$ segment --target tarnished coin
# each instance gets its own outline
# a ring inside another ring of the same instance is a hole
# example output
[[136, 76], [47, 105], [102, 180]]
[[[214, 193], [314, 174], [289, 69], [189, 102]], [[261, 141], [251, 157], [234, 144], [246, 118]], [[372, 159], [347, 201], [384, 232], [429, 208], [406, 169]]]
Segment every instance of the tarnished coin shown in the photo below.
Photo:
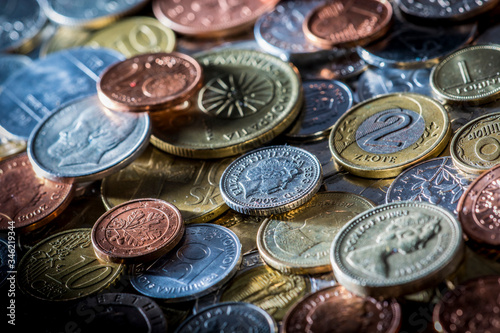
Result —
[[71, 48], [80, 47], [85, 44], [85, 43], [91, 35], [93, 31], [71, 27], [63, 26], [58, 26], [56, 32], [46, 40], [42, 41], [40, 48], [39, 54], [39, 58], [43, 58], [54, 52], [60, 51]]
[[67, 301], [82, 298], [101, 291], [115, 281], [123, 271], [125, 265], [110, 263], [101, 263], [94, 254], [91, 241], [91, 229], [73, 229], [53, 235], [41, 241], [23, 256], [19, 264], [17, 278], [20, 289], [26, 294], [45, 301]]
[[463, 257], [464, 249], [461, 226], [452, 213], [440, 207], [424, 202], [401, 202], [378, 206], [355, 217], [339, 232], [332, 243], [331, 258], [334, 274], [341, 285], [355, 294], [377, 297], [395, 297], [416, 292], [433, 286], [457, 269]]
[[440, 62], [433, 70], [431, 74], [431, 86], [434, 92], [441, 98], [448, 101], [467, 102], [482, 104], [499, 98], [500, 90], [500, 46], [496, 45], [479, 45], [467, 47], [451, 54]]
[[451, 21], [463, 21], [488, 11], [493, 8], [498, 4], [498, 0], [473, 0], [451, 1], [419, 0], [421, 1], [409, 0], [397, 0], [397, 4], [400, 10], [405, 14], [418, 20]]
[[123, 203], [109, 210], [96, 221], [92, 229], [91, 237], [94, 250], [98, 258], [104, 261], [122, 263], [135, 263], [151, 261], [165, 255], [177, 245], [183, 236], [184, 232], [184, 225], [182, 217], [178, 209], [170, 203], [157, 199], [138, 199]]
[[14, 73], [19, 70], [32, 64], [33, 61], [28, 57], [23, 55], [5, 54], [0, 54], [0, 92], [3, 88], [3, 83]]
[[358, 104], [340, 118], [333, 129], [330, 136], [330, 148], [337, 163], [353, 174], [363, 177], [374, 178], [385, 178], [397, 176], [401, 171], [427, 158], [437, 156], [447, 145], [451, 132], [447, 112], [441, 104], [427, 96], [410, 93], [384, 95]]
[[37, 126], [33, 132], [28, 143], [28, 155], [36, 173], [42, 177], [67, 183], [84, 182], [100, 179], [119, 170], [129, 164], [147, 148], [151, 128], [149, 116], [143, 112], [139, 114], [116, 112], [107, 109], [103, 107], [95, 95], [69, 103], [58, 109]]
[[201, 333], [222, 332], [243, 332], [256, 330], [260, 333], [273, 333], [277, 332], [277, 325], [274, 319], [268, 313], [256, 306], [252, 304], [240, 302], [225, 302], [208, 307], [186, 319], [176, 330], [175, 333], [186, 333], [197, 332]]
[[194, 299], [205, 295], [219, 288], [235, 274], [241, 261], [241, 245], [236, 235], [228, 229], [214, 224], [191, 224], [186, 227], [184, 236], [179, 244], [170, 252], [151, 263], [142, 263], [132, 266], [132, 272], [131, 283], [138, 292], [150, 297], [163, 299], [177, 302]]
[[102, 73], [97, 85], [98, 96], [101, 102], [110, 109], [120, 111], [153, 111], [164, 110], [182, 103], [198, 92], [202, 83], [202, 69], [197, 61], [188, 55], [173, 52], [171, 53], [151, 53], [138, 55], [115, 64], [109, 67]]
[[312, 198], [321, 185], [322, 175], [321, 165], [314, 155], [303, 149], [290, 146], [271, 146], [253, 150], [235, 160], [227, 167], [222, 176], [220, 182], [221, 195], [228, 206], [234, 210], [244, 214], [263, 216], [286, 212], [303, 204]]
[[322, 273], [331, 271], [330, 252], [331, 242], [339, 230], [350, 220], [355, 216], [375, 206], [372, 202], [360, 196], [345, 192], [319, 192], [312, 199], [300, 207], [286, 213], [272, 216], [261, 225], [257, 238], [257, 245], [262, 258], [271, 266], [285, 273], [304, 274], [311, 274]]
[[395, 299], [380, 301], [370, 297], [365, 298], [354, 295], [341, 286], [336, 286], [323, 289], [308, 295], [295, 304], [287, 313], [283, 321], [280, 333], [307, 333], [311, 332], [320, 333], [334, 332], [339, 333], [366, 332], [377, 332], [394, 333], [399, 332], [402, 318], [401, 307]]

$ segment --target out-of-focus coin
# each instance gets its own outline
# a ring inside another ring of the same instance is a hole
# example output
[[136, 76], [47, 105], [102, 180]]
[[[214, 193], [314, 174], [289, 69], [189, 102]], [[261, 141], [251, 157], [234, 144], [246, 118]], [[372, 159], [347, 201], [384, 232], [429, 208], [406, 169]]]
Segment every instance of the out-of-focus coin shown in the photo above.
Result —
[[277, 332], [277, 325], [274, 319], [268, 313], [256, 306], [252, 304], [240, 302], [227, 302], [225, 303], [217, 304], [204, 309], [188, 318], [176, 329], [175, 333], [189, 333], [193, 332], [208, 333], [217, 331], [222, 332], [237, 332], [252, 331], [257, 328], [259, 333], [273, 333]]
[[431, 74], [431, 86], [433, 90], [439, 97], [448, 101], [467, 102], [479, 104], [485, 103], [499, 98], [500, 90], [500, 46], [496, 45], [478, 45], [468, 47], [455, 52], [451, 54], [440, 62], [433, 70]]
[[457, 332], [498, 332], [500, 329], [498, 310], [500, 306], [500, 300], [497, 298], [500, 293], [500, 275], [493, 275], [491, 276], [484, 276], [470, 280], [458, 286], [453, 290], [448, 291], [434, 308], [433, 313], [434, 326], [438, 332], [454, 333]]
[[348, 171], [358, 176], [372, 178], [384, 178], [397, 176], [401, 171], [427, 158], [437, 156], [447, 145], [451, 132], [447, 112], [441, 104], [427, 96], [410, 93], [396, 93], [382, 96], [366, 101], [355, 106], [338, 120], [330, 135], [330, 148], [336, 161]]
[[410, 17], [420, 20], [449, 21], [463, 21], [488, 11], [493, 8], [498, 4], [498, 0], [473, 0], [451, 1], [419, 0], [421, 1], [409, 0], [397, 0], [397, 5], [402, 12]]
[[348, 49], [338, 49], [335, 53], [330, 55], [327, 60], [304, 66], [300, 67], [300, 74], [304, 80], [310, 80], [323, 79], [332, 80], [334, 79], [339, 80], [351, 78], [363, 72], [367, 67], [366, 62], [360, 58], [355, 48]]
[[286, 212], [303, 204], [312, 198], [321, 185], [322, 175], [321, 165], [316, 157], [307, 151], [296, 147], [288, 146], [271, 146], [254, 150], [238, 158], [229, 165], [222, 175], [220, 182], [221, 195], [228, 206], [234, 210], [244, 214], [262, 216]]
[[221, 37], [238, 34], [252, 26], [259, 16], [272, 9], [279, 0], [244, 0], [235, 2], [229, 1], [207, 1], [185, 0], [155, 0], [153, 3], [153, 10], [154, 14], [159, 21], [166, 26], [179, 33], [199, 38], [210, 37]]
[[303, 28], [306, 38], [313, 44], [325, 49], [330, 49], [333, 47], [349, 47], [366, 44], [383, 36], [390, 26], [393, 10], [390, 2], [385, 0], [335, 0], [317, 7], [310, 11], [304, 20], [303, 24]]
[[6, 81], [0, 95], [0, 127], [14, 139], [27, 140], [35, 127], [43, 119], [63, 104], [82, 97], [96, 93], [96, 83], [99, 79], [99, 75], [106, 67], [115, 62], [124, 59], [122, 55], [115, 51], [107, 49], [77, 48], [54, 53], [45, 58], [34, 61], [32, 65], [16, 72]]
[[311, 274], [322, 273], [331, 271], [330, 253], [331, 241], [342, 227], [355, 216], [375, 206], [373, 203], [360, 196], [345, 192], [319, 192], [312, 199], [300, 207], [286, 213], [272, 216], [261, 225], [257, 238], [257, 245], [262, 258], [271, 266], [285, 273], [302, 274]]
[[124, 269], [124, 265], [111, 263], [101, 263], [94, 254], [91, 242], [91, 229], [73, 229], [53, 235], [41, 241], [23, 256], [20, 262], [17, 275], [19, 288], [26, 294], [45, 301], [67, 301], [82, 298], [98, 292], [109, 286], [120, 276]]
[[[26, 153], [24, 153], [0, 162], [0, 182], [2, 185], [2, 191], [0, 191], [0, 230], [8, 230], [10, 226], [28, 231], [38, 228], [48, 223], [61, 213], [70, 204], [74, 191], [74, 186], [70, 184], [66, 184], [58, 182], [54, 182], [37, 176], [34, 171]], [[12, 225], [8, 221], [15, 221]]]
[[26, 149], [26, 141], [22, 140], [11, 140], [4, 137], [0, 134], [0, 161], [4, 160], [4, 159], [16, 154], [20, 153]]
[[500, 24], [498, 24], [493, 26], [489, 27], [484, 31], [474, 40], [474, 44], [478, 45], [485, 44], [500, 44]]
[[182, 217], [178, 209], [170, 203], [157, 199], [138, 199], [123, 203], [109, 210], [96, 221], [92, 229], [91, 238], [95, 253], [99, 259], [109, 262], [128, 263], [135, 263], [151, 261], [164, 255], [177, 245], [183, 236], [184, 232], [184, 225]]
[[115, 172], [131, 163], [147, 148], [151, 127], [150, 120], [147, 114], [114, 112], [105, 108], [100, 103], [96, 95], [69, 103], [55, 111], [35, 128], [28, 143], [28, 155], [35, 171], [40, 176], [48, 179], [71, 183], [78, 182], [80, 183], [100, 179]]
[[39, 53], [39, 57], [43, 58], [54, 52], [60, 51], [71, 48], [80, 47], [85, 44], [89, 37], [91, 36], [92, 32], [88, 30], [81, 29], [70, 27], [62, 26], [58, 26], [57, 29], [53, 35], [45, 41], [42, 42]]
[[416, 292], [433, 286], [457, 269], [463, 257], [464, 249], [460, 224], [452, 213], [440, 207], [424, 202], [401, 202], [378, 206], [355, 217], [339, 232], [332, 243], [331, 258], [334, 273], [340, 284], [353, 293], [376, 297], [395, 297]]
[[5, 54], [0, 54], [0, 92], [3, 88], [3, 83], [14, 73], [19, 70], [32, 64], [33, 61], [28, 57], [23, 55]]
[[241, 245], [236, 235], [228, 229], [218, 225], [210, 224], [191, 224], [186, 227], [184, 236], [179, 244], [170, 252], [151, 263], [142, 263], [132, 266], [132, 272], [131, 283], [138, 292], [150, 297], [179, 302], [193, 299], [203, 296], [215, 290], [232, 278], [241, 262]]
[[401, 307], [395, 299], [379, 301], [370, 297], [365, 298], [354, 295], [341, 286], [336, 286], [323, 289], [308, 295], [295, 304], [287, 313], [283, 321], [280, 333], [302, 333], [311, 332], [324, 333], [333, 331], [339, 333], [364, 332], [377, 332], [394, 333], [399, 332], [402, 318]]
[[97, 86], [99, 99], [109, 109], [120, 111], [151, 111], [164, 110], [182, 103], [198, 92], [202, 84], [202, 69], [197, 61], [188, 55], [173, 52], [171, 53], [151, 53], [138, 55], [110, 66], [103, 72]]
[[492, 114], [486, 114], [470, 121], [459, 129], [453, 137], [451, 143], [450, 148], [451, 156], [456, 166], [465, 172], [476, 174], [480, 174], [496, 165], [500, 162], [500, 111]]
[[274, 138], [288, 128], [296, 118], [300, 110], [302, 95], [301, 83], [295, 68], [273, 56], [256, 51], [228, 49], [204, 54], [196, 58], [204, 68], [205, 84], [197, 95], [197, 108], [178, 111], [169, 111], [166, 115], [153, 120], [153, 134], [150, 141], [158, 148], [175, 155], [194, 158], [218, 158], [235, 155], [260, 146]]
[[118, 51], [128, 58], [137, 55], [146, 53], [171, 52], [174, 50], [176, 39], [174, 32], [160, 23], [156, 19], [149, 17], [131, 17], [133, 18], [124, 19], [110, 26], [93, 33], [88, 39], [85, 44], [86, 46], [97, 47], [105, 47], [114, 49]]

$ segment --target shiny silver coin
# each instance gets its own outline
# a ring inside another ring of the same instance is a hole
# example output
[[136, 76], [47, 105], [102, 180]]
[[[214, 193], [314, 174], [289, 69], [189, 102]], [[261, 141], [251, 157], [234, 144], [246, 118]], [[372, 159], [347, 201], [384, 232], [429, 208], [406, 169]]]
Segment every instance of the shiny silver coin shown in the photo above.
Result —
[[323, 178], [324, 179], [338, 172], [338, 168], [335, 164], [331, 152], [330, 152], [328, 139], [325, 138], [321, 140], [310, 142], [296, 143], [292, 142], [291, 145], [308, 151], [316, 156], [320, 162], [322, 168]]
[[244, 214], [262, 216], [285, 212], [301, 205], [309, 200], [318, 190], [321, 184], [322, 176], [322, 171], [320, 162], [313, 154], [300, 148], [289, 146], [271, 146], [253, 150], [232, 162], [223, 173], [220, 180], [220, 189], [223, 199], [230, 208]]
[[0, 91], [2, 90], [4, 82], [14, 73], [19, 70], [33, 63], [33, 62], [29, 57], [22, 55], [13, 55], [15, 54], [10, 55], [4, 54], [6, 55], [0, 55]]
[[197, 298], [208, 294], [213, 291], [218, 289], [235, 274], [241, 262], [241, 245], [236, 235], [227, 228], [213, 224], [191, 224], [186, 226], [184, 236], [178, 245], [171, 251], [153, 262], [137, 264], [132, 267], [131, 284], [139, 292], [150, 297], [180, 302]]
[[422, 20], [422, 19], [438, 21], [461, 21], [466, 20], [486, 12], [493, 8], [498, 4], [499, 0], [463, 0], [459, 1], [439, 0], [440, 1], [432, 0], [397, 0], [397, 5], [402, 12], [412, 18]]
[[100, 179], [115, 172], [129, 164], [144, 151], [148, 144], [151, 130], [151, 123], [148, 115], [144, 113], [123, 113], [111, 111], [103, 107], [95, 95], [65, 105], [46, 118], [35, 129], [29, 139], [27, 149], [29, 158], [35, 171], [39, 176], [52, 180], [70, 183], [80, 183]]

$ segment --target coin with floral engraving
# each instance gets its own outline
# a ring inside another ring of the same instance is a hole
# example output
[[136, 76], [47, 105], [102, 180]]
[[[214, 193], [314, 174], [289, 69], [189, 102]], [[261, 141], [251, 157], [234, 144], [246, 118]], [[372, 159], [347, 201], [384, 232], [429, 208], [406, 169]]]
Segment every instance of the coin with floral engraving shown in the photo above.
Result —
[[225, 170], [220, 181], [220, 188], [223, 199], [230, 208], [243, 214], [264, 216], [288, 211], [305, 203], [319, 190], [322, 178], [322, 171], [320, 162], [313, 154], [303, 149], [291, 146], [271, 146], [253, 150], [232, 162]]

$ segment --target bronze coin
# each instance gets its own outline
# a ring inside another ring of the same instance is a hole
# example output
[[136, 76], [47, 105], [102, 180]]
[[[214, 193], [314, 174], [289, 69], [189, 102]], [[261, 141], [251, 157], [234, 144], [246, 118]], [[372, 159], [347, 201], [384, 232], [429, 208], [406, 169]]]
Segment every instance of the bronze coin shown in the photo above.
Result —
[[107, 108], [118, 111], [155, 111], [164, 110], [180, 104], [188, 99], [200, 89], [202, 84], [202, 69], [198, 62], [190, 56], [175, 52], [170, 53], [155, 53], [139, 55], [112, 65], [103, 72], [97, 86], [99, 99]]
[[475, 241], [480, 243], [492, 245], [500, 245], [500, 164], [485, 172], [473, 181], [461, 196], [457, 207], [459, 220], [466, 234]]
[[434, 326], [438, 332], [455, 333], [478, 332], [487, 332], [496, 333], [500, 332], [500, 276], [486, 276], [473, 279], [468, 281], [452, 290], [448, 291], [434, 308], [433, 315]]
[[282, 323], [281, 333], [304, 333], [308, 332], [323, 333], [377, 332], [392, 333], [398, 332], [401, 325], [401, 307], [395, 299], [379, 301], [370, 297], [362, 297], [354, 295], [338, 284], [337, 286], [322, 289], [312, 294], [307, 295], [290, 309], [285, 316]]
[[133, 263], [149, 261], [160, 257], [167, 253], [178, 244], [184, 233], [184, 225], [182, 217], [179, 211], [174, 205], [159, 199], [138, 199], [129, 201], [115, 207], [108, 211], [99, 218], [92, 229], [91, 238], [94, 250], [98, 258], [104, 261], [119, 263]]
[[24, 231], [30, 231], [44, 225], [52, 220], [62, 212], [70, 203], [74, 193], [74, 186], [71, 184], [67, 184], [51, 181], [37, 176], [33, 169], [26, 152], [11, 158], [0, 162], [0, 230], [8, 230], [9, 227], [20, 228]]
[[390, 2], [385, 0], [333, 0], [324, 5], [319, 6], [308, 14], [303, 23], [303, 29], [307, 39], [315, 45], [326, 49], [330, 49], [334, 47], [350, 47], [358, 45], [364, 45], [380, 37], [386, 33], [390, 26], [393, 11]]

